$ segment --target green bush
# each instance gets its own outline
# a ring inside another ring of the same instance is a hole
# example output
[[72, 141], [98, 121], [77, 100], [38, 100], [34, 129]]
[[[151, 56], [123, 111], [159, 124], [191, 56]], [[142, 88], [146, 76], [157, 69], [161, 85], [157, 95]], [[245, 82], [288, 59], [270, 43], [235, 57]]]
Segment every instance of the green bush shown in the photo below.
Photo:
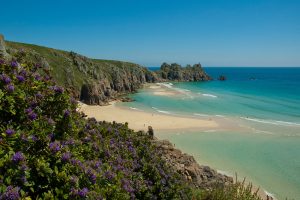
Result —
[[38, 64], [22, 61], [22, 55], [15, 61], [8, 63], [1, 59], [0, 64], [0, 199], [16, 199], [28, 197], [32, 199], [103, 199], [188, 199], [191, 190], [182, 182], [178, 175], [169, 169], [146, 135], [132, 131], [125, 124], [98, 122], [94, 119], [84, 119], [82, 114], [76, 111], [77, 103], [63, 88], [56, 85], [49, 75], [49, 71], [41, 69]]
[[41, 68], [39, 64], [30, 63], [24, 52], [20, 51], [17, 55], [15, 61], [9, 62], [0, 59], [0, 200], [33, 199], [177, 199], [242, 199], [257, 200], [256, 195], [252, 195], [248, 188], [237, 184], [221, 190], [217, 189], [210, 191], [194, 191], [184, 182], [176, 172], [172, 171], [162, 159], [162, 153], [155, 148], [148, 136], [141, 132], [135, 132], [129, 129], [126, 124], [98, 122], [94, 119], [85, 119], [83, 114], [77, 111], [77, 101], [70, 96], [68, 91], [61, 87], [56, 85], [52, 79], [48, 70]]

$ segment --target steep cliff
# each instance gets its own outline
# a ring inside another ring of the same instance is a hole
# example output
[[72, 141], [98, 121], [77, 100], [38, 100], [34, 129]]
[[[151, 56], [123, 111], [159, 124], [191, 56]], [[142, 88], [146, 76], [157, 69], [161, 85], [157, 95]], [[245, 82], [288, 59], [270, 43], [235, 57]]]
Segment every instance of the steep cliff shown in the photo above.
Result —
[[177, 64], [171, 64], [171, 65], [164, 63], [159, 71], [153, 72], [137, 64], [126, 62], [109, 60], [91, 59], [73, 52], [69, 52], [40, 46], [14, 42], [8, 42], [4, 43], [2, 39], [1, 48], [2, 54], [9, 55], [14, 59], [18, 59], [18, 54], [26, 54], [27, 58], [40, 64], [43, 68], [48, 68], [54, 79], [61, 85], [69, 89], [75, 97], [88, 104], [106, 104], [109, 100], [114, 99], [123, 94], [134, 92], [138, 89], [145, 83], [150, 83], [168, 81], [201, 81], [210, 80], [210, 78], [204, 71], [200, 64], [197, 64], [193, 66], [182, 67]]
[[115, 98], [120, 95], [136, 91], [143, 83], [150, 82], [155, 82], [159, 79], [156, 74], [137, 64], [126, 62], [107, 60], [91, 59], [73, 52], [68, 52], [35, 45], [12, 42], [6, 42], [6, 51], [16, 59], [20, 53], [26, 54], [26, 56], [34, 62], [38, 62], [44, 67], [49, 68], [51, 74], [56, 81], [61, 85], [72, 90], [73, 95], [88, 104], [104, 104], [109, 100]]

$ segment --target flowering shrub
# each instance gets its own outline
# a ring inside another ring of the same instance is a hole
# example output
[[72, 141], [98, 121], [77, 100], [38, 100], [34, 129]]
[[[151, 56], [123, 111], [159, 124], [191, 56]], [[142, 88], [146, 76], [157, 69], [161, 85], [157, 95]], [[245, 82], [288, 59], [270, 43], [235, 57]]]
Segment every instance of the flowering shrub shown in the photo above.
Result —
[[181, 180], [177, 174], [169, 169], [147, 136], [140, 132], [135, 132], [129, 129], [126, 124], [98, 122], [94, 119], [85, 119], [82, 114], [76, 111], [77, 103], [64, 88], [57, 86], [54, 81], [50, 78], [49, 71], [43, 69], [38, 65], [24, 61], [20, 55], [16, 61], [10, 62], [0, 60], [0, 199], [19, 199], [29, 197], [33, 199], [129, 199], [189, 199], [191, 191]]

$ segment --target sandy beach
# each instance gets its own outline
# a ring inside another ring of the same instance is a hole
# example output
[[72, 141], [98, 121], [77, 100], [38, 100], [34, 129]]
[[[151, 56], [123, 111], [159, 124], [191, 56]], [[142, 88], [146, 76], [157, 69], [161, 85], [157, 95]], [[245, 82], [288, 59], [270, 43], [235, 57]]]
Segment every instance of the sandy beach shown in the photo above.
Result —
[[103, 106], [92, 106], [80, 103], [80, 111], [82, 111], [89, 117], [94, 117], [98, 120], [111, 122], [114, 121], [123, 123], [127, 122], [129, 123], [129, 127], [137, 131], [142, 130], [147, 130], [148, 126], [152, 126], [156, 130], [175, 130], [183, 129], [181, 130], [192, 129], [197, 129], [201, 130], [214, 129], [219, 127], [219, 124], [215, 120], [209, 119], [201, 119], [185, 117], [154, 113], [147, 112], [126, 108], [120, 107], [116, 105], [116, 101], [114, 101], [109, 104], [111, 105]]

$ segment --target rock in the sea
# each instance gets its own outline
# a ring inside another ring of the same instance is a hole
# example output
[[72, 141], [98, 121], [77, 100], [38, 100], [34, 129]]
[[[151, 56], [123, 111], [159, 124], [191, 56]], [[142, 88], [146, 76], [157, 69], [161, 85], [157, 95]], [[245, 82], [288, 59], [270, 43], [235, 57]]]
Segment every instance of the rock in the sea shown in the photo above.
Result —
[[135, 100], [129, 97], [122, 97], [121, 96], [120, 101], [125, 102], [132, 102]]
[[220, 75], [218, 79], [219, 81], [223, 81], [227, 80], [226, 76], [222, 75]]
[[169, 64], [165, 63], [164, 62], [161, 66], [160, 70], [155, 71], [162, 80], [167, 81], [206, 81], [211, 80], [211, 78], [203, 69], [201, 65], [201, 64], [187, 65], [186, 67], [182, 67], [182, 66], [176, 63]]

